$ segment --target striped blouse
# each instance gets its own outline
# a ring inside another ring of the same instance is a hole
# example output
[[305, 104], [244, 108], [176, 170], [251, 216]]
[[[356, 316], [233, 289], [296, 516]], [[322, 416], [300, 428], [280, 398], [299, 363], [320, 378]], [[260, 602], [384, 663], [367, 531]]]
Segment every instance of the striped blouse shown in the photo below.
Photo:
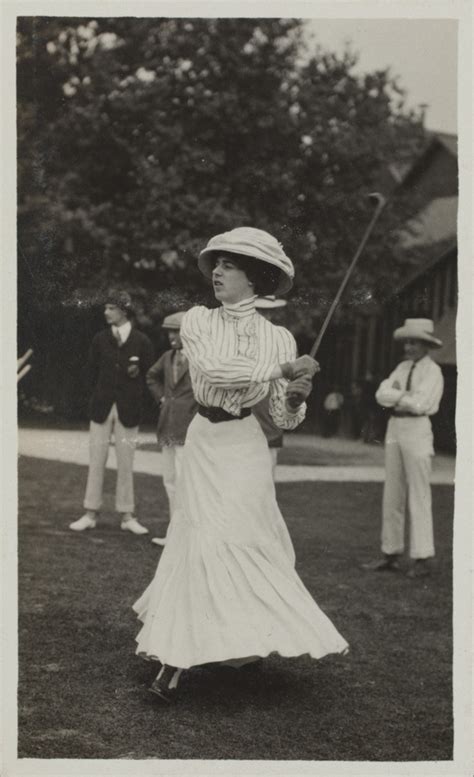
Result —
[[285, 408], [285, 394], [288, 381], [284, 378], [268, 381], [275, 366], [295, 359], [297, 354], [295, 340], [289, 331], [282, 327], [273, 325], [255, 310], [255, 296], [242, 302], [213, 309], [197, 306], [189, 310], [183, 318], [180, 331], [184, 352], [188, 359], [191, 379], [196, 400], [200, 405], [220, 407], [234, 415], [239, 415], [242, 408], [252, 407], [270, 392], [269, 409], [275, 424], [281, 429], [293, 429], [301, 423], [305, 416], [306, 407], [304, 403], [293, 414]]

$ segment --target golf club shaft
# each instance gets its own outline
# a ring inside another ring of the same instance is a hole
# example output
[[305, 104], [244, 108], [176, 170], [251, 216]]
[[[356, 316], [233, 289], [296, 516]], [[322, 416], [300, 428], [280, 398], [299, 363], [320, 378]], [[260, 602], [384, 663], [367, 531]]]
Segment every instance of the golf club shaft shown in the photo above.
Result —
[[378, 203], [371, 220], [366, 229], [358, 248], [346, 273], [341, 283], [336, 295], [315, 341], [310, 351], [309, 355], [314, 358], [317, 353], [324, 335], [347, 284], [350, 277], [361, 254], [376, 223], [386, 204], [386, 199], [381, 195], [377, 195], [377, 199]]

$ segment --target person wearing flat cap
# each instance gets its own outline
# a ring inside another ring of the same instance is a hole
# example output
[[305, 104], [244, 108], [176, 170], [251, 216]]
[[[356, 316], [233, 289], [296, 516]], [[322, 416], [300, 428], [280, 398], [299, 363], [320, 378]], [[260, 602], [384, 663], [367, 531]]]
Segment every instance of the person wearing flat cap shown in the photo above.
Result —
[[[269, 451], [272, 461], [272, 469], [274, 478], [278, 459], [278, 452], [283, 446], [283, 430], [276, 425], [271, 415], [269, 406], [270, 396], [268, 392], [267, 395], [252, 407], [252, 412], [259, 422], [267, 440]], [[274, 295], [259, 296], [255, 301], [255, 306], [258, 312], [270, 321], [272, 321], [275, 311], [286, 307], [287, 301], [283, 299], [279, 299]]]
[[[157, 431], [158, 442], [162, 450], [163, 482], [168, 498], [170, 519], [174, 511], [176, 482], [187, 430], [197, 410], [197, 404], [194, 396], [186, 357], [183, 353], [180, 329], [184, 312], [177, 312], [165, 317], [161, 328], [167, 330], [171, 349], [165, 352], [147, 373], [146, 380], [149, 389], [160, 409]], [[165, 538], [153, 537], [152, 542], [158, 545], [165, 545]]]
[[295, 556], [288, 530], [278, 507], [266, 439], [251, 409], [269, 392], [270, 414], [280, 429], [294, 429], [305, 417], [305, 401], [319, 366], [310, 356], [297, 357], [295, 340], [285, 328], [273, 325], [255, 311], [255, 296], [284, 294], [292, 285], [294, 266], [276, 239], [263, 230], [243, 226], [212, 238], [199, 255], [198, 267], [212, 283], [219, 308], [193, 307], [183, 317], [180, 333], [199, 410], [188, 428], [176, 491], [175, 508], [155, 577], [133, 607], [143, 625], [137, 637], [137, 655], [161, 661], [161, 667], [149, 690], [168, 702], [175, 697], [182, 671], [202, 664], [223, 663], [236, 668], [276, 652], [286, 657], [309, 654], [314, 658], [347, 650], [347, 643], [310, 595], [295, 570]]
[[403, 343], [405, 358], [379, 387], [376, 393], [376, 402], [391, 413], [385, 439], [385, 481], [383, 497], [381, 544], [383, 556], [380, 560], [363, 565], [365, 569], [376, 571], [395, 571], [399, 569], [399, 560], [404, 551], [405, 512], [409, 513], [409, 554], [411, 562], [407, 574], [412, 578], [430, 575], [430, 558], [435, 556], [430, 481], [432, 455], [434, 455], [432, 430], [430, 417], [437, 412], [443, 392], [443, 376], [440, 368], [430, 356], [428, 351], [441, 347], [442, 343], [434, 334], [433, 321], [423, 318], [406, 319], [403, 326], [395, 330], [394, 339]]
[[134, 514], [133, 462], [145, 389], [145, 376], [153, 361], [153, 346], [148, 337], [133, 327], [130, 318], [133, 312], [131, 296], [125, 291], [113, 289], [106, 298], [104, 312], [108, 327], [94, 336], [89, 354], [88, 371], [92, 393], [90, 403], [89, 466], [84, 505], [86, 511], [82, 517], [70, 524], [69, 529], [78, 532], [95, 528], [102, 502], [104, 476], [112, 434], [114, 438], [117, 463], [117, 475], [115, 501], [116, 510], [121, 516], [121, 529], [137, 535], [147, 534], [148, 530], [138, 522]]

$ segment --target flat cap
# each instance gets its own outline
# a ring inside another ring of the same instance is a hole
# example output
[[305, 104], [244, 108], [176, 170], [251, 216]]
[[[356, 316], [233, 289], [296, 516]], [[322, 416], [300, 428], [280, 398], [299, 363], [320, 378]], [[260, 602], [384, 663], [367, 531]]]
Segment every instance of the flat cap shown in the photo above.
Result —
[[179, 330], [181, 326], [182, 320], [185, 314], [185, 311], [180, 311], [169, 315], [164, 318], [162, 325], [162, 329], [168, 329]]

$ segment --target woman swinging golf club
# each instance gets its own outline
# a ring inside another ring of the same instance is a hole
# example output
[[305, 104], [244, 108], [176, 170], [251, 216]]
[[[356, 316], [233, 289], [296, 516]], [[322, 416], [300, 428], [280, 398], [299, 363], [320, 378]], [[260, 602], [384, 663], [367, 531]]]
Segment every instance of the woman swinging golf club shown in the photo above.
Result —
[[276, 239], [262, 230], [244, 227], [213, 237], [199, 256], [199, 268], [212, 282], [219, 308], [194, 307], [185, 314], [181, 328], [184, 353], [188, 359], [193, 388], [199, 409], [187, 432], [175, 506], [165, 547], [153, 581], [133, 607], [143, 624], [137, 638], [137, 654], [163, 664], [150, 690], [168, 701], [175, 695], [182, 670], [217, 661], [238, 667], [274, 652], [286, 657], [308, 654], [317, 659], [327, 654], [344, 652], [348, 645], [310, 595], [295, 571], [293, 546], [277, 504], [266, 440], [250, 408], [270, 391], [270, 413], [280, 429], [292, 429], [302, 422], [313, 376], [320, 368], [311, 356], [296, 357], [296, 342], [286, 329], [272, 325], [255, 311], [255, 296], [284, 293], [291, 287], [295, 269]]

